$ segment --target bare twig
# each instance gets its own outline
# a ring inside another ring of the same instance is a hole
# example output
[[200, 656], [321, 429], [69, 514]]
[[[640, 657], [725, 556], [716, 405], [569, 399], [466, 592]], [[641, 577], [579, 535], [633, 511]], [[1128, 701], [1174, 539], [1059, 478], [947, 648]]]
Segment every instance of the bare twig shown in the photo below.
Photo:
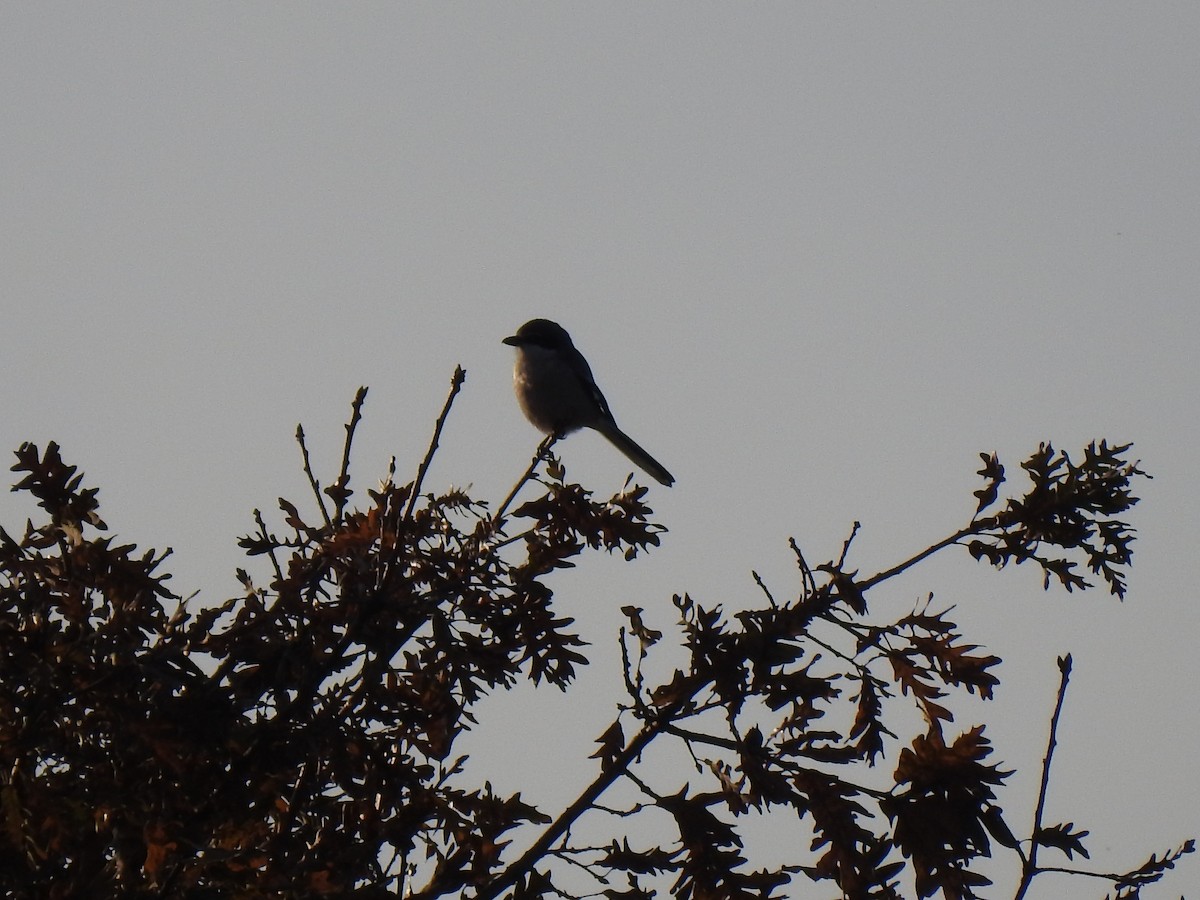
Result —
[[382, 496], [382, 510], [378, 552], [375, 556], [376, 568], [376, 577], [375, 590], [377, 595], [381, 593], [387, 574], [390, 570], [389, 563], [395, 552], [398, 540], [397, 515], [397, 492], [395, 488], [396, 460], [394, 454], [390, 459], [386, 478], [381, 482], [380, 489]]
[[340, 471], [336, 482], [328, 490], [335, 500], [335, 520], [340, 522], [343, 516], [346, 505], [352, 493], [349, 489], [350, 476], [349, 469], [351, 450], [355, 431], [362, 417], [362, 408], [369, 389], [365, 386], [360, 386], [352, 404], [352, 418], [345, 426], [346, 435]]
[[795, 538], [791, 537], [788, 542], [795, 555], [802, 578], [802, 587], [801, 596], [806, 599], [817, 591], [815, 578], [811, 568], [807, 562]]
[[420, 491], [424, 479], [438, 446], [441, 433], [453, 402], [456, 396], [465, 380], [465, 371], [460, 364], [453, 373], [451, 389], [441, 413], [438, 417], [428, 450], [419, 468], [402, 518], [407, 520], [411, 515]]
[[751, 574], [754, 581], [766, 597], [772, 609], [778, 609], [778, 604], [775, 599], [770, 590], [767, 586], [758, 572], [751, 569]]
[[532, 477], [538, 465], [548, 454], [550, 450], [558, 439], [556, 435], [551, 434], [541, 441], [528, 467], [518, 480], [492, 517], [493, 523], [499, 523], [518, 492]]
[[872, 587], [901, 573], [943, 549], [957, 543], [967, 536], [982, 531], [977, 526], [969, 526], [958, 531], [902, 562], [863, 581], [856, 582], [856, 586], [863, 592]]
[[837, 564], [837, 569], [843, 569], [851, 545], [861, 527], [861, 523], [857, 520], [852, 523], [852, 529], [850, 534], [846, 539], [843, 546], [842, 551]]
[[319, 484], [313, 472], [309, 453], [305, 440], [305, 435], [301, 424], [297, 424], [296, 439], [300, 446], [302, 453], [303, 469], [308, 479], [322, 517], [327, 527], [331, 524], [331, 519], [325, 504], [323, 495]]
[[693, 731], [674, 725], [668, 724], [663, 727], [663, 732], [680, 738], [688, 744], [694, 743], [707, 745], [737, 753], [741, 750], [741, 746], [737, 740]]
[[259, 530], [259, 534], [262, 538], [265, 544], [269, 549], [268, 554], [273, 566], [277, 581], [283, 581], [282, 569], [277, 554], [277, 550], [266, 527], [261, 511], [256, 508], [253, 512], [254, 518]]
[[[514, 885], [542, 859], [549, 850], [618, 778], [624, 776], [636, 779], [629, 770], [633, 763], [705, 683], [697, 680], [682, 697], [660, 711], [657, 719], [648, 721], [626, 746], [602, 771], [574, 802], [570, 804], [526, 851], [522, 856], [511, 864], [491, 881], [480, 885], [476, 894], [477, 900], [494, 900]], [[418, 891], [412, 898], [421, 898], [425, 895]]]
[[640, 668], [640, 660], [645, 657], [646, 650], [639, 640], [639, 660], [636, 679], [630, 675], [633, 669], [628, 650], [627, 641], [628, 633], [626, 628], [622, 626], [619, 632], [619, 644], [622, 662], [623, 677], [627, 692], [633, 701], [635, 706], [639, 710], [645, 710], [645, 704], [641, 697], [642, 679]]
[[1034, 876], [1038, 873], [1037, 860], [1039, 847], [1038, 836], [1042, 828], [1044, 810], [1052, 760], [1057, 741], [1057, 730], [1072, 667], [1072, 656], [1068, 654], [1058, 659], [1061, 677], [1054, 710], [1051, 720], [1047, 749], [1044, 759], [1034, 820], [1029, 855], [1024, 861], [1022, 875], [1015, 898], [1019, 900], [1024, 897]]

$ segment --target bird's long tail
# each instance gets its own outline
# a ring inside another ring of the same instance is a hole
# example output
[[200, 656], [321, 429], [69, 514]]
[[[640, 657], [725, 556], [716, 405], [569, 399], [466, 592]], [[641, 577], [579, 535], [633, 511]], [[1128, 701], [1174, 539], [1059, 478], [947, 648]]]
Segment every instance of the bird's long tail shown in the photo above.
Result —
[[618, 428], [615, 424], [604, 423], [594, 427], [635, 464], [662, 484], [669, 487], [674, 483], [674, 477], [644, 449]]

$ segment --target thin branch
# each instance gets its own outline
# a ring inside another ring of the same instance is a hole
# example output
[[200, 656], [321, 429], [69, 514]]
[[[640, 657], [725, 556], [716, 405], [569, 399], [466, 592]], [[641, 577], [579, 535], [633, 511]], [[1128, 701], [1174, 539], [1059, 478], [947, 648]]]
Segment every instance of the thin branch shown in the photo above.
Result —
[[[647, 747], [708, 681], [697, 680], [685, 694], [660, 712], [658, 719], [647, 722], [628, 744], [570, 806], [561, 813], [558, 817], [523, 854], [490, 882], [479, 886], [475, 900], [494, 900], [514, 885], [538, 863], [554, 845], [615, 781], [623, 775], [632, 777], [629, 769]], [[417, 900], [428, 895], [419, 892], [414, 894], [412, 900]]]
[[680, 738], [689, 744], [694, 743], [703, 744], [734, 752], [741, 751], [741, 746], [737, 740], [692, 731], [673, 725], [667, 725], [662, 728], [663, 732]]
[[352, 417], [345, 427], [346, 434], [340, 471], [335, 484], [328, 489], [335, 498], [336, 509], [334, 518], [340, 523], [347, 503], [352, 493], [348, 487], [350, 480], [349, 470], [351, 450], [355, 432], [362, 417], [362, 408], [369, 389], [365, 386], [360, 386], [352, 404]]
[[[604, 853], [608, 848], [603, 847], [593, 848], [582, 848], [575, 850], [563, 847], [550, 851], [548, 855], [560, 860], [569, 865], [575, 866], [585, 872], [592, 881], [601, 884], [605, 883], [597, 862], [586, 862], [576, 857], [586, 854]], [[580, 895], [571, 894], [556, 888], [556, 893], [567, 900], [590, 900], [590, 898], [604, 896], [599, 892]]]
[[861, 527], [861, 523], [857, 520], [852, 523], [852, 529], [850, 534], [846, 539], [843, 546], [842, 551], [837, 564], [839, 570], [844, 568], [845, 562], [851, 545]]
[[945, 538], [906, 560], [863, 581], [856, 582], [856, 586], [864, 592], [870, 588], [903, 572], [943, 549], [959, 542], [965, 537], [975, 533], [979, 533], [980, 529], [974, 526], [968, 526]]
[[633, 668], [628, 651], [627, 641], [628, 631], [623, 625], [620, 629], [618, 642], [621, 653], [623, 676], [627, 692], [633, 701], [636, 709], [645, 711], [646, 707], [641, 697], [640, 690], [641, 686], [640, 659], [645, 657], [645, 648], [639, 643], [640, 649], [638, 673], [636, 685], [631, 673]]
[[[500, 540], [491, 545], [494, 550], [498, 550], [504, 547], [522, 540], [528, 535], [538, 531], [538, 527], [536, 524], [523, 531]], [[493, 524], [499, 520], [492, 519]]]
[[386, 478], [381, 482], [380, 491], [382, 496], [381, 523], [379, 531], [379, 546], [374, 558], [376, 569], [375, 594], [380, 595], [391, 567], [389, 561], [393, 558], [399, 539], [398, 517], [396, 508], [397, 491], [395, 486], [396, 458], [394, 454], [390, 459]]
[[796, 557], [798, 566], [802, 576], [802, 586], [801, 597], [807, 600], [817, 589], [815, 577], [811, 568], [807, 562], [799, 545], [794, 537], [789, 537], [789, 544]]
[[758, 572], [751, 569], [751, 574], [754, 581], [766, 597], [772, 609], [778, 609], [778, 604], [775, 599], [770, 590], [767, 586]]
[[309, 453], [305, 440], [305, 435], [301, 424], [297, 424], [296, 437], [302, 452], [303, 470], [307, 477], [323, 519], [326, 526], [331, 525], [331, 519], [325, 504], [323, 495], [319, 484], [313, 472]]
[[1064, 867], [1050, 866], [1038, 869], [1038, 873], [1051, 873], [1078, 876], [1084, 876], [1111, 882], [1120, 885], [1128, 876], [1128, 874], [1116, 873], [1102, 873], [1079, 869]]
[[1072, 656], [1068, 654], [1058, 659], [1061, 677], [1054, 710], [1051, 720], [1047, 749], [1044, 759], [1035, 814], [1031, 836], [1031, 846], [1028, 858], [1024, 861], [1021, 880], [1014, 900], [1021, 900], [1025, 895], [1034, 876], [1038, 873], [1037, 860], [1039, 847], [1038, 836], [1042, 828], [1046, 796], [1048, 788], [1052, 759], [1057, 742], [1057, 730], [1072, 667]]
[[270, 535], [267, 530], [261, 511], [256, 508], [253, 512], [254, 518], [259, 530], [259, 534], [262, 538], [265, 544], [269, 548], [268, 553], [270, 559], [275, 573], [277, 582], [281, 582], [283, 579], [282, 569], [276, 553], [277, 549]]
[[546, 457], [550, 450], [558, 439], [556, 435], [551, 434], [541, 441], [528, 467], [498, 508], [491, 521], [498, 524], [502, 519], [504, 514], [520, 489], [531, 479], [539, 463]]
[[439, 439], [453, 402], [456, 396], [465, 380], [466, 373], [462, 366], [458, 364], [452, 377], [451, 389], [441, 413], [438, 417], [428, 450], [418, 470], [403, 516], [404, 521], [410, 518], [426, 474], [439, 444]]
[[[857, 660], [856, 656], [847, 654], [830, 643], [819, 638], [810, 631], [804, 635], [805, 639], [815, 644], [850, 665], [854, 666], [860, 675], [870, 675], [868, 664], [862, 663]], [[821, 617], [822, 620], [841, 627], [857, 638], [858, 636], [854, 631], [850, 624], [826, 615]]]
[[[655, 801], [655, 805], [660, 805], [663, 799], [662, 795], [655, 791], [632, 771], [625, 772], [625, 777], [635, 784], [643, 793], [651, 798]], [[643, 804], [637, 804], [639, 807]]]
[[604, 813], [617, 818], [628, 818], [639, 814], [651, 807], [643, 803], [636, 803], [627, 809], [621, 809], [610, 807], [600, 803], [594, 803], [592, 807], [595, 811]]

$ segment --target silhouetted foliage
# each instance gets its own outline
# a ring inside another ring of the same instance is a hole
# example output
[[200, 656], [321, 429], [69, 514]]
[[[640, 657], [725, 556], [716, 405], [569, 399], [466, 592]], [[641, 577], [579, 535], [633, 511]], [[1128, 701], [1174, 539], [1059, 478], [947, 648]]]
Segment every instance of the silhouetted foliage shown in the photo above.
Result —
[[[558, 612], [545, 578], [589, 550], [633, 556], [657, 546], [662, 531], [636, 485], [604, 501], [569, 481], [546, 443], [508, 498], [495, 509], [459, 490], [425, 494], [422, 483], [463, 373], [458, 370], [428, 453], [409, 484], [389, 478], [355, 505], [348, 461], [366, 390], [356, 396], [339, 473], [322, 491], [298, 431], [313, 502], [278, 501], [284, 527], [274, 531], [260, 513], [241, 546], [257, 565], [236, 572], [242, 590], [220, 604], [187, 604], [168, 588], [162, 554], [114, 544], [100, 518], [96, 494], [54, 446], [21, 446], [13, 469], [46, 515], [17, 536], [0, 529], [0, 890], [13, 897], [568, 897], [782, 898], [807, 881], [847, 898], [899, 898], [909, 884], [919, 897], [971, 898], [987, 882], [976, 866], [997, 845], [1020, 855], [1022, 897], [1042, 867], [1038, 850], [1087, 858], [1086, 829], [1044, 822], [1045, 789], [1071, 661], [1064, 657], [1033, 831], [1020, 840], [1005, 820], [999, 794], [1006, 778], [981, 725], [956, 730], [948, 700], [956, 691], [991, 697], [1002, 660], [971, 643], [932, 599], [891, 622], [870, 616], [870, 590], [938, 551], [956, 545], [996, 567], [1030, 563], [1069, 590], [1089, 588], [1082, 565], [1122, 597], [1134, 532], [1120, 517], [1136, 502], [1130, 484], [1143, 474], [1124, 446], [1090, 445], [1078, 463], [1045, 444], [1022, 465], [1030, 487], [1004, 500], [1005, 470], [995, 455], [985, 455], [976, 514], [965, 527], [889, 570], [865, 578], [846, 566], [853, 533], [837, 559], [811, 568], [793, 542], [800, 587], [782, 602], [762, 582], [763, 606], [731, 615], [682, 595], [674, 598], [686, 664], [657, 684], [645, 677], [646, 663], [673, 638], [647, 625], [640, 607], [627, 604], [621, 642], [627, 698], [611, 722], [599, 723], [594, 780], [574, 801], [552, 814], [467, 775], [457, 744], [490, 696], [524, 681], [570, 690], [587, 657], [572, 620]], [[812, 837], [785, 866], [757, 865], [742, 831], [752, 811], [805, 825]], [[1122, 898], [1133, 898], [1194, 848], [1190, 841], [1125, 873], [1094, 873]], [[678, 769], [642, 760], [652, 743], [682, 749]], [[641, 799], [624, 807], [602, 806], [618, 785]], [[532, 498], [509, 510], [520, 490], [533, 484]]]

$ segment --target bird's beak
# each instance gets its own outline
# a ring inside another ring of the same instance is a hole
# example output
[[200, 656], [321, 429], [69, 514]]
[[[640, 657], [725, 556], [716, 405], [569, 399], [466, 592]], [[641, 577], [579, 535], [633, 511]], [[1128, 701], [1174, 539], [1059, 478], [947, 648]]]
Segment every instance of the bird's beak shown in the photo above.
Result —
[[513, 346], [517, 346], [520, 344], [520, 340], [516, 335], [503, 338], [502, 342], [507, 345]]

